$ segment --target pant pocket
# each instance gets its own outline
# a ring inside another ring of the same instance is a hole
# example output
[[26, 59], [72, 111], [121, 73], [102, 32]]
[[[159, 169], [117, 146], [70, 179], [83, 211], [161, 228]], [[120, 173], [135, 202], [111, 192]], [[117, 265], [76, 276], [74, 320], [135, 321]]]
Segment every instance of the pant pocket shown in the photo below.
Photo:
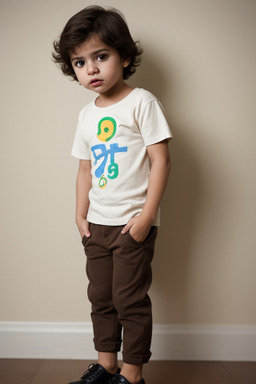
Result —
[[136, 241], [132, 236], [129, 230], [126, 235], [123, 236], [127, 236], [127, 237], [132, 243], [136, 245], [141, 246], [147, 243], [152, 241], [152, 238], [154, 242], [157, 235], [157, 227], [152, 225], [147, 236], [144, 241], [140, 242]]
[[84, 235], [83, 236], [81, 241], [83, 246], [85, 247], [86, 244], [89, 238]]

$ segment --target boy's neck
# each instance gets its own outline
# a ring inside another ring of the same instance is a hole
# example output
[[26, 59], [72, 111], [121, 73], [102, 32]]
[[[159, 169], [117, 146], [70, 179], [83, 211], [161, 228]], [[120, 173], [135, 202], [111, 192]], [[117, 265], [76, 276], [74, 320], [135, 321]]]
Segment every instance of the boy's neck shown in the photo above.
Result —
[[121, 86], [120, 84], [119, 87], [115, 89], [113, 89], [106, 93], [100, 93], [95, 102], [96, 106], [99, 107], [105, 107], [110, 106], [119, 102], [129, 95], [134, 88], [123, 82]]

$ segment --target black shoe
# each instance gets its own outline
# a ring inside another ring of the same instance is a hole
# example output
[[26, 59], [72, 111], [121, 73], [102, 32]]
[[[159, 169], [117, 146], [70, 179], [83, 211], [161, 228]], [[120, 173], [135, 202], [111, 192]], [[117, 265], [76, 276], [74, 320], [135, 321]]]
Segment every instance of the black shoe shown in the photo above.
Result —
[[[116, 374], [113, 378], [109, 380], [106, 384], [131, 384], [125, 377], [119, 374]], [[145, 384], [145, 382], [143, 378], [138, 384]]]
[[[116, 376], [114, 375], [116, 374], [110, 374], [104, 367], [99, 364], [90, 364], [87, 371], [85, 372], [84, 373], [80, 380], [74, 382], [68, 383], [71, 384], [105, 384], [111, 379]], [[118, 368], [117, 373], [121, 372]]]

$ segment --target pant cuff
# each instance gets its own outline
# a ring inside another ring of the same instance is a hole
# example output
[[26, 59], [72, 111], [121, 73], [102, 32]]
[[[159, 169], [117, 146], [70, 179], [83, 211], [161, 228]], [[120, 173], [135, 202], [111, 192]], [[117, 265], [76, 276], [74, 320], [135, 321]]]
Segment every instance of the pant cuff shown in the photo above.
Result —
[[130, 355], [124, 352], [123, 353], [123, 362], [127, 364], [131, 364], [136, 365], [145, 364], [149, 361], [152, 354], [150, 353], [146, 355], [134, 356], [136, 355]]
[[95, 350], [98, 352], [119, 352], [121, 349], [121, 343], [95, 343]]

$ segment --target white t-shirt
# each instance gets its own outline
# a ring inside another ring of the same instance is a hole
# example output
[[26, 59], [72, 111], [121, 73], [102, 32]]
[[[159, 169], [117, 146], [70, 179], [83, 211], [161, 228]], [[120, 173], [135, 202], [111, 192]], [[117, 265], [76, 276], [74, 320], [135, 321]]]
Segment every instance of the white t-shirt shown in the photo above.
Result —
[[[95, 105], [95, 100], [91, 102], [81, 110], [72, 150], [72, 155], [77, 158], [91, 161], [92, 187], [89, 193], [90, 204], [87, 216], [88, 221], [96, 224], [107, 225], [124, 225], [133, 217], [140, 214], [145, 202], [150, 172], [150, 163], [146, 147], [172, 137], [168, 124], [165, 118], [161, 104], [150, 92], [140, 88], [135, 88], [129, 95], [119, 102], [110, 106], [101, 108]], [[160, 211], [152, 225], [160, 225]]]

